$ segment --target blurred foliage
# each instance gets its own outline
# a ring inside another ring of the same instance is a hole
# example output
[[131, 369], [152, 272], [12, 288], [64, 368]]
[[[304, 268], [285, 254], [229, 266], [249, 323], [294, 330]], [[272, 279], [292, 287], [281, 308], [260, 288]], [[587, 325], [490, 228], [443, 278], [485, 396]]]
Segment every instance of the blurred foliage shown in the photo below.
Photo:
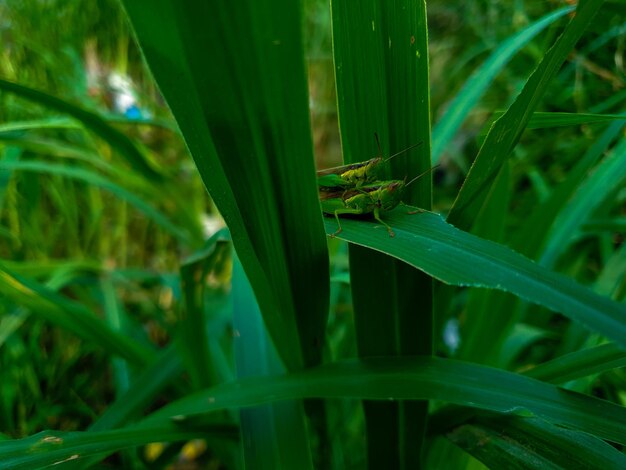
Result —
[[[147, 71], [131, 34], [125, 13], [115, 0], [66, 2], [9, 0], [0, 4], [0, 41], [3, 45], [0, 77], [47, 92], [105, 117], [108, 123], [134, 139], [165, 172], [168, 184], [180, 191], [180, 201], [170, 199], [162, 186], [129, 171], [123, 159], [106, 142], [89, 132], [78, 122], [59, 118], [59, 113], [7, 92], [0, 92], [0, 151], [5, 159], [46, 162], [94, 171], [135, 194], [156, 197], [146, 201], [164, 216], [198, 233], [206, 223], [216, 229], [220, 224], [170, 115]], [[92, 308], [116, 328], [144, 341], [160, 346], [170, 342], [182, 307], [178, 270], [180, 259], [199, 247], [197, 240], [186, 246], [116, 195], [87, 183], [51, 174], [4, 170], [0, 174], [0, 256], [25, 275], [39, 280]], [[19, 438], [47, 428], [69, 430], [86, 429], [114, 398], [121, 385], [106, 351], [44, 321], [6, 300], [0, 307], [0, 352], [2, 392], [2, 434]], [[183, 200], [192, 218], [180, 217], [179, 203]]]

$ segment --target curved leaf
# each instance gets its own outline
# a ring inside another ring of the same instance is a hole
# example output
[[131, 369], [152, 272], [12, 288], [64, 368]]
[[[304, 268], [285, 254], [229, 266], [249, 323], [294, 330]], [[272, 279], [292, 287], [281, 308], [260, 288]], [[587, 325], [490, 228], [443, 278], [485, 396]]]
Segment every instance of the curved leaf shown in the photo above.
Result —
[[446, 434], [449, 439], [485, 464], [490, 468], [500, 468], [526, 470], [531, 469], [543, 470], [548, 469], [570, 469], [579, 468], [605, 470], [613, 469], [618, 470], [626, 467], [626, 456], [610, 445], [595, 437], [579, 431], [568, 430], [536, 418], [506, 417], [480, 418], [469, 424], [463, 424]]
[[166, 423], [159, 427], [136, 429], [131, 428], [119, 430], [92, 432], [71, 432], [45, 431], [24, 439], [4, 441], [0, 441], [0, 467], [4, 469], [15, 469], [24, 468], [35, 469], [53, 466], [63, 468], [63, 464], [80, 464], [84, 462], [86, 457], [114, 452], [115, 451], [139, 446], [153, 442], [167, 441], [171, 442], [201, 438], [219, 445], [224, 445], [224, 441], [233, 441], [237, 439], [238, 433], [235, 426], [226, 424], [222, 425], [207, 425], [201, 428], [189, 428], [179, 427], [172, 423]]
[[378, 400], [401, 399], [435, 399], [501, 413], [525, 416], [537, 416], [553, 423], [575, 428], [615, 442], [626, 443], [626, 408], [599, 399], [563, 389], [510, 372], [465, 362], [431, 357], [408, 358], [372, 358], [340, 362], [286, 375], [249, 378], [211, 388], [169, 404], [144, 420], [139, 426], [156, 425], [175, 416], [183, 423], [187, 417], [222, 409], [247, 407], [283, 400], [305, 398], [343, 398], [347, 397]]
[[[600, 295], [562, 275], [551, 271], [506, 247], [459, 230], [447, 223], [439, 216], [433, 213], [405, 214], [405, 209], [399, 208], [387, 214], [386, 220], [393, 228], [396, 234], [395, 238], [390, 238], [385, 227], [352, 219], [342, 219], [343, 231], [338, 238], [388, 254], [407, 263], [448, 284], [489, 288], [505, 291], [558, 312], [621, 344], [626, 345], [626, 305], [620, 304]], [[332, 234], [336, 229], [335, 219], [325, 218], [327, 233]]]

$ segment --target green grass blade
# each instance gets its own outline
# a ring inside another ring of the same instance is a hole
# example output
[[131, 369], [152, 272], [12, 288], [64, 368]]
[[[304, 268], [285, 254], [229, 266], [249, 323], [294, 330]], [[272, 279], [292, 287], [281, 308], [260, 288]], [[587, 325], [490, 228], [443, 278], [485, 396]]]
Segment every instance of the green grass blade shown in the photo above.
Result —
[[[101, 306], [103, 313], [103, 318], [107, 326], [113, 331], [121, 335], [130, 336], [130, 320], [117, 293], [113, 280], [110, 276], [102, 276], [98, 282], [101, 295]], [[111, 360], [111, 381], [115, 388], [115, 396], [118, 397], [124, 394], [128, 390], [131, 379], [132, 372], [127, 361], [118, 357], [113, 357]]]
[[621, 111], [623, 102], [626, 100], [626, 90], [621, 90], [604, 100], [589, 108], [589, 111], [596, 113], [602, 113], [611, 110]]
[[[3, 261], [2, 264], [15, 274], [31, 276], [34, 267], [38, 271], [43, 268], [45, 271], [45, 287], [50, 290], [56, 292], [71, 283], [78, 277], [86, 272], [98, 272], [100, 267], [97, 263], [84, 262], [74, 263], [66, 261], [62, 261], [51, 266], [40, 266], [45, 263], [37, 263], [37, 266], [30, 266], [25, 262], [17, 262]], [[30, 317], [30, 311], [24, 308], [20, 307], [10, 315], [4, 315], [0, 320], [0, 347], [2, 347], [6, 342], [24, 323]], [[13, 309], [9, 297], [6, 296], [2, 299], [6, 302], [9, 309]]]
[[91, 149], [69, 144], [59, 140], [47, 138], [42, 138], [29, 135], [25, 136], [18, 136], [14, 134], [0, 134], [0, 141], [12, 146], [18, 147], [26, 151], [45, 156], [49, 156], [70, 160], [85, 162], [94, 167], [112, 172], [116, 171], [121, 174], [128, 173], [127, 169], [119, 170], [107, 162]]
[[83, 459], [90, 463], [89, 457], [140, 446], [154, 442], [173, 442], [198, 438], [206, 439], [209, 444], [224, 446], [226, 442], [236, 440], [238, 436], [236, 427], [228, 424], [218, 425], [209, 425], [203, 428], [186, 428], [173, 423], [166, 423], [158, 427], [135, 429], [131, 428], [97, 432], [71, 432], [45, 431], [24, 439], [5, 441], [0, 441], [0, 460], [3, 468], [8, 469], [27, 468], [31, 469], [48, 468], [53, 465], [62, 468], [64, 463], [69, 465], [80, 463]]
[[490, 468], [525, 469], [570, 469], [575, 468], [600, 469], [612, 469], [617, 470], [626, 467], [626, 456], [610, 445], [595, 437], [579, 431], [568, 430], [536, 418], [506, 417], [502, 418], [482, 418], [470, 424], [464, 424], [447, 433], [447, 437]]
[[[152, 362], [138, 375], [134, 378], [133, 382], [125, 394], [117, 398], [106, 410], [89, 428], [89, 433], [83, 434], [87, 436], [91, 433], [114, 429], [123, 425], [139, 415], [155, 401], [159, 393], [183, 374], [184, 368], [175, 344], [157, 355]], [[81, 462], [80, 468], [89, 468], [96, 463], [104, 459], [108, 454], [121, 449], [111, 448], [109, 452], [98, 452], [96, 457], [84, 456], [88, 458]]]
[[563, 63], [574, 46], [592, 21], [596, 13], [604, 2], [603, 0], [590, 0], [583, 2], [579, 2], [575, 15], [551, 49], [547, 53], [538, 67], [528, 80], [522, 92], [502, 117], [492, 126], [456, 199], [448, 218], [451, 223], [462, 229], [469, 229], [480, 210], [493, 178], [516, 144], [544, 94], [551, 80]]
[[626, 217], [617, 216], [610, 218], [596, 218], [584, 223], [581, 229], [585, 232], [589, 233], [622, 232], [626, 232]]
[[2, 264], [12, 272], [25, 277], [31, 278], [38, 281], [42, 278], [51, 280], [46, 282], [47, 286], [53, 281], [62, 285], [68, 284], [81, 275], [88, 273], [96, 275], [101, 274], [103, 270], [101, 262], [86, 259], [76, 260], [60, 259], [62, 260], [18, 261], [3, 260]]
[[[498, 329], [498, 324], [507, 320], [508, 315], [498, 315], [494, 319], [494, 312], [503, 311], [493, 309], [494, 303], [500, 300], [505, 294], [493, 290], [471, 289], [468, 294], [468, 298], [465, 310], [466, 317], [461, 332], [462, 339], [457, 358], [494, 366], [500, 366], [498, 362], [502, 356], [490, 354], [492, 348], [496, 347], [509, 330], [502, 331]], [[510, 165], [505, 161], [486, 199], [482, 210], [474, 225], [474, 233], [479, 237], [497, 242], [503, 242], [511, 195], [511, 188]], [[485, 341], [485, 332], [489, 332], [490, 341]]]
[[40, 137], [30, 134], [19, 136], [13, 133], [0, 134], [0, 141], [6, 142], [10, 145], [45, 156], [51, 156], [66, 159], [78, 160], [106, 173], [108, 178], [134, 192], [143, 194], [145, 198], [151, 199], [167, 206], [175, 206], [176, 219], [177, 223], [169, 226], [170, 230], [176, 227], [175, 232], [183, 234], [182, 226], [190, 233], [184, 236], [194, 242], [186, 241], [193, 246], [200, 245], [203, 239], [197, 216], [191, 212], [193, 207], [189, 205], [177, 191], [174, 184], [171, 184], [170, 180], [148, 178], [137, 172], [130, 172], [125, 168], [108, 163], [102, 156], [91, 148], [68, 143], [66, 141]]
[[[1, 215], [4, 204], [6, 195], [13, 173], [11, 169], [0, 168], [0, 213]], [[20, 160], [22, 155], [22, 149], [14, 146], [6, 146], [3, 150], [3, 155], [0, 161], [10, 163], [16, 162]]]
[[[387, 174], [399, 179], [411, 178], [430, 168], [430, 102], [426, 13], [426, 2], [369, 0], [357, 2], [333, 0], [331, 4], [334, 60], [337, 90], [338, 112], [344, 161], [348, 163], [365, 160], [377, 153], [373, 134], [379, 134], [383, 156], [389, 156], [420, 142], [421, 146], [391, 160]], [[352, 246], [350, 250], [351, 285], [359, 356], [432, 354], [432, 280], [413, 269], [371, 251]], [[365, 403], [369, 466], [373, 467], [419, 466], [427, 403]], [[431, 184], [429, 176], [417, 182], [409, 190], [406, 198], [418, 206], [429, 208], [431, 204]]]
[[216, 347], [216, 338], [210, 337], [208, 325], [211, 318], [219, 316], [221, 311], [227, 311], [230, 318], [230, 306], [222, 287], [211, 287], [211, 279], [224, 279], [226, 266], [230, 263], [230, 255], [232, 247], [227, 229], [222, 229], [207, 240], [204, 247], [187, 258], [181, 265], [180, 272], [184, 303], [184, 313], [177, 327], [179, 349], [195, 389], [204, 388], [223, 381], [224, 377], [220, 377], [219, 368], [220, 360], [211, 353], [211, 346]]
[[623, 425], [626, 419], [626, 408], [589, 396], [558, 388], [552, 385], [506, 371], [454, 360], [429, 357], [408, 358], [373, 358], [339, 362], [287, 375], [244, 379], [199, 392], [168, 405], [147, 418], [140, 426], [157, 425], [172, 416], [190, 416], [223, 409], [248, 407], [282, 400], [315, 397], [331, 398], [348, 397], [382, 400], [395, 399], [434, 399], [512, 415], [535, 416], [557, 424], [575, 428], [618, 443], [626, 443], [626, 430]]
[[[240, 425], [244, 458], [247, 468], [271, 469], [282, 468], [306, 469], [313, 468], [313, 462], [307, 434], [305, 416], [302, 404], [296, 400], [270, 404], [254, 408], [240, 410]], [[261, 313], [251, 288], [239, 260], [235, 258], [233, 265], [232, 287], [233, 291], [233, 325], [237, 334], [235, 346], [235, 355], [238, 378], [260, 376], [284, 373], [285, 370], [263, 324]]]
[[572, 11], [574, 7], [567, 7], [553, 12], [533, 23], [503, 42], [469, 78], [448, 107], [445, 114], [433, 128], [432, 143], [432, 163], [437, 163], [444, 149], [452, 139], [470, 112], [491, 84], [497, 75], [515, 54], [539, 33], [567, 13]]
[[0, 293], [7, 299], [15, 304], [28, 309], [33, 313], [51, 323], [59, 326], [85, 340], [98, 345], [103, 348], [106, 353], [118, 355], [126, 359], [134, 365], [141, 366], [151, 359], [153, 353], [149, 348], [140, 345], [128, 337], [115, 332], [86, 307], [74, 301], [65, 298], [34, 281], [26, 279], [11, 272], [7, 268], [0, 264]]
[[524, 372], [524, 375], [544, 381], [557, 384], [622, 367], [626, 367], [626, 352], [624, 348], [612, 343], [608, 343], [567, 354], [541, 364]]
[[50, 109], [67, 114], [79, 121], [87, 128], [103, 139], [123, 156], [132, 167], [149, 178], [161, 179], [161, 173], [157, 171], [151, 163], [130, 138], [110, 125], [99, 115], [44, 92], [15, 83], [0, 79], [0, 90], [12, 93]]
[[607, 259], [603, 268], [593, 286], [597, 292], [615, 299], [619, 299], [621, 294], [623, 299], [623, 289], [626, 285], [626, 244], [622, 244], [620, 247], [615, 249]]
[[[607, 150], [613, 141], [621, 133], [622, 123], [613, 123], [589, 148], [570, 171], [566, 179], [555, 188], [547, 200], [540, 204], [524, 222], [521, 228], [513, 235], [510, 245], [513, 249], [533, 259], [538, 259], [541, 255], [544, 246], [547, 242], [551, 229], [556, 227], [556, 232], [560, 231], [556, 226], [556, 221], [564, 207], [569, 204], [573, 204], [572, 196], [591, 169]], [[505, 366], [504, 358], [501, 353], [505, 339], [510, 333], [512, 328], [519, 320], [521, 312], [517, 307], [518, 302], [516, 298], [499, 293], [491, 292], [484, 301], [489, 306], [491, 312], [509, 312], [509, 315], [499, 315], [490, 319], [489, 327], [494, 333], [489, 341], [485, 341], [477, 327], [474, 335], [462, 344], [462, 354], [461, 358], [499, 366]], [[568, 231], [561, 234], [570, 235]], [[560, 240], [566, 245], [566, 240]]]
[[554, 222], [546, 244], [543, 250], [540, 261], [543, 265], [552, 266], [567, 247], [584, 222], [588, 220], [593, 211], [604, 202], [611, 193], [622, 186], [626, 178], [626, 139], [622, 139], [610, 155], [606, 158], [596, 167], [594, 172], [578, 189], [574, 197], [562, 210]]
[[209, 3], [202, 1], [129, 1], [124, 3], [145, 57], [158, 84], [175, 117], [204, 182], [231, 232], [235, 248], [253, 287], [270, 333], [283, 360], [291, 369], [320, 362], [328, 305], [328, 258], [317, 196], [309, 123], [307, 91], [304, 69], [299, 3], [288, 0], [273, 0]]
[[549, 233], [560, 213], [573, 195], [590, 170], [609, 148], [614, 140], [621, 134], [622, 124], [614, 123], [606, 130], [598, 140], [591, 145], [565, 179], [552, 193], [550, 197], [533, 212], [517, 235], [513, 237], [512, 247], [533, 259], [539, 259], [544, 245], [548, 240]]
[[[383, 226], [347, 219], [341, 223], [344, 229], [339, 238], [388, 254], [407, 263], [448, 284], [489, 288], [509, 292], [521, 298], [561, 313], [595, 331], [622, 344], [626, 344], [626, 306], [599, 295], [564, 276], [546, 269], [506, 247], [477, 237], [459, 230], [448, 224], [439, 216], [429, 213], [406, 215], [404, 209], [400, 208], [388, 214], [386, 219], [397, 234], [391, 239]], [[336, 231], [334, 219], [326, 218], [327, 233]]]
[[46, 118], [48, 119], [43, 119], [24, 121], [14, 121], [0, 124], [0, 133], [31, 130], [52, 129], [82, 129], [82, 127], [79, 123], [72, 119], [66, 118]]
[[[593, 40], [588, 42], [585, 46], [580, 49], [569, 63], [563, 67], [559, 74], [559, 80], [564, 82], [571, 79], [571, 75], [575, 74], [577, 69], [580, 67], [580, 59], [589, 56], [599, 49], [603, 48], [615, 38], [619, 38], [623, 37], [626, 27], [626, 22], [622, 22], [607, 30], [604, 29], [598, 32], [603, 34], [600, 34]], [[617, 13], [613, 18], [613, 20], [623, 18], [624, 10], [623, 5], [620, 5], [622, 8], [616, 12], [611, 12], [608, 8], [605, 14], [608, 15], [612, 15], [612, 13]]]
[[142, 411], [150, 406], [156, 399], [161, 391], [182, 375], [184, 370], [180, 356], [174, 344], [154, 357], [151, 363], [146, 366], [134, 379], [131, 385], [124, 395], [118, 397], [94, 423], [89, 427], [89, 431], [103, 431], [113, 429], [121, 426], [140, 415]]
[[11, 162], [3, 160], [0, 163], [0, 170], [4, 169], [16, 171], [24, 171], [63, 176], [69, 178], [79, 180], [91, 185], [105, 189], [121, 199], [125, 200], [147, 216], [149, 218], [183, 242], [188, 243], [191, 238], [188, 232], [182, 229], [176, 224], [169, 220], [169, 218], [151, 206], [135, 194], [114, 183], [107, 178], [89, 170], [67, 165], [51, 163], [31, 161], [19, 161]]
[[[576, 113], [556, 112], [534, 112], [525, 129], [541, 129], [558, 127], [577, 126], [581, 125], [617, 121], [626, 122], [626, 115], [609, 114]], [[505, 113], [501, 112], [495, 112], [485, 124], [484, 129], [488, 129]]]

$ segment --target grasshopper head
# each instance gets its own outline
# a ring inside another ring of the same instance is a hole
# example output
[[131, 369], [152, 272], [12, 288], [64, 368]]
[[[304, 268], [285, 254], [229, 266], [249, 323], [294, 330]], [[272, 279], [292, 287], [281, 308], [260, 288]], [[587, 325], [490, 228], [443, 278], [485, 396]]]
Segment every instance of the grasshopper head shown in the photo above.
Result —
[[382, 157], [376, 157], [369, 160], [364, 170], [365, 174], [365, 180], [368, 182], [372, 182], [380, 180], [384, 177], [384, 169], [382, 164], [384, 160]]
[[380, 196], [380, 206], [383, 211], [389, 211], [396, 207], [401, 201], [405, 185], [404, 181], [397, 180], [393, 180], [386, 184], [384, 188], [381, 189]]

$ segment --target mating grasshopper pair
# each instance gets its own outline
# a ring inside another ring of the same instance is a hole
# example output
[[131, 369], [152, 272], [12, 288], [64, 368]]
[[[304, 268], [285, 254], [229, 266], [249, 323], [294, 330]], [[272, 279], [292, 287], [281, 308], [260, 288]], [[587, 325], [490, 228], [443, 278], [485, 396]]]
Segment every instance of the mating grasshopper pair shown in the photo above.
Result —
[[[379, 152], [379, 156], [364, 162], [318, 171], [318, 189], [323, 212], [328, 215], [334, 215], [338, 224], [338, 229], [332, 236], [339, 234], [342, 230], [339, 216], [349, 214], [353, 215], [372, 214], [376, 220], [386, 227], [391, 237], [396, 236], [391, 227], [380, 218], [381, 212], [390, 211], [403, 202], [402, 198], [405, 188], [420, 177], [432, 170], [432, 168], [414, 178], [408, 183], [402, 180], [395, 180], [379, 181], [383, 173], [383, 164], [398, 155], [418, 146], [421, 142], [410, 147], [386, 159], [382, 159], [378, 136], [376, 136]], [[422, 211], [420, 210], [408, 212], [413, 214]]]

